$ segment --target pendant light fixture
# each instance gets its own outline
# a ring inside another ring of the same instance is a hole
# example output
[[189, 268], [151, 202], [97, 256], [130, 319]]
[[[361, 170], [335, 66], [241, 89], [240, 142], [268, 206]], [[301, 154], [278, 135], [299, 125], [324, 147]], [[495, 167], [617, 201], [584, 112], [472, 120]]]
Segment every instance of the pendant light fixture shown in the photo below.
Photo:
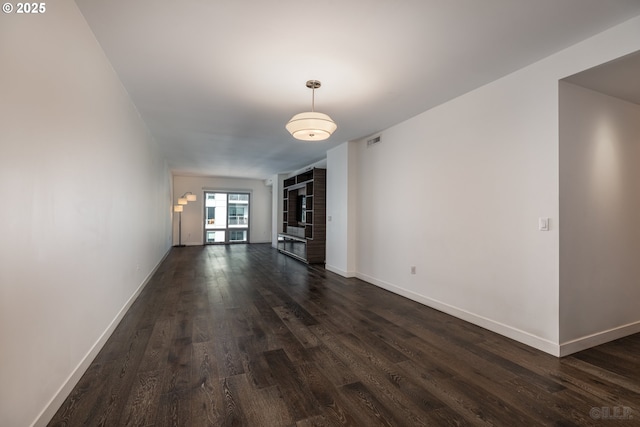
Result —
[[305, 112], [294, 115], [291, 120], [287, 123], [286, 128], [295, 139], [306, 141], [321, 141], [330, 137], [337, 128], [336, 124], [328, 115], [314, 111], [315, 93], [315, 89], [321, 88], [321, 82], [316, 80], [310, 80], [306, 82], [306, 86], [312, 90], [312, 107], [310, 112]]

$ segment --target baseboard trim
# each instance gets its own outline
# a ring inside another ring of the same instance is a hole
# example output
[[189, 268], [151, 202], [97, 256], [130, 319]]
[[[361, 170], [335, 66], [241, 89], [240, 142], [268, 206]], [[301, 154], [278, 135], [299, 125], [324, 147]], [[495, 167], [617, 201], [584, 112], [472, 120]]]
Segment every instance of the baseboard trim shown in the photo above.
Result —
[[351, 271], [345, 271], [329, 264], [325, 264], [325, 269], [346, 278], [351, 278], [356, 277], [356, 273]]
[[356, 273], [356, 277], [367, 282], [399, 295], [458, 318], [504, 336], [532, 347], [557, 357], [560, 357], [560, 349], [559, 345], [550, 341], [527, 332], [454, 306], [419, 294], [392, 284], [361, 273]]
[[640, 321], [638, 321], [607, 330], [565, 342], [560, 345], [560, 358], [590, 348], [627, 336], [640, 332]]
[[65, 381], [31, 425], [31, 427], [45, 427], [49, 423], [88, 368], [115, 330], [126, 313], [149, 282], [169, 253], [171, 249], [170, 247], [161, 259], [125, 304], [112, 321]]

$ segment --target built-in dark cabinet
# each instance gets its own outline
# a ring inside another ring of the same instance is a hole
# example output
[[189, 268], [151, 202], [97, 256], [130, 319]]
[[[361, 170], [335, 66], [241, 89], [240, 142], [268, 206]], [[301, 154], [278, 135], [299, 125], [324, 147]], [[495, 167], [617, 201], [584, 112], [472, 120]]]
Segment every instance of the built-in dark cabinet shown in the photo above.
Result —
[[308, 263], [325, 263], [326, 235], [326, 169], [315, 168], [284, 180], [282, 211], [283, 215], [282, 232], [278, 236], [278, 247], [279, 251]]

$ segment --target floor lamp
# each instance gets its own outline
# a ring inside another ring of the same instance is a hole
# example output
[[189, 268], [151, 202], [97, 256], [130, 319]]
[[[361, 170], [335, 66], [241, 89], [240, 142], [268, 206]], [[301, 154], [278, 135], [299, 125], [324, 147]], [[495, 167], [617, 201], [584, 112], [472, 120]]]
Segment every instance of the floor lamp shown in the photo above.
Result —
[[178, 200], [178, 204], [174, 206], [173, 211], [179, 213], [179, 243], [176, 247], [182, 247], [186, 246], [181, 243], [181, 215], [183, 211], [184, 205], [188, 205], [188, 202], [197, 200], [196, 195], [191, 192], [187, 192], [181, 196]]
[[174, 205], [174, 212], [180, 213], [179, 214], [179, 244], [174, 246], [178, 247], [182, 247], [186, 246], [182, 244], [181, 241], [181, 216], [183, 209], [183, 205]]

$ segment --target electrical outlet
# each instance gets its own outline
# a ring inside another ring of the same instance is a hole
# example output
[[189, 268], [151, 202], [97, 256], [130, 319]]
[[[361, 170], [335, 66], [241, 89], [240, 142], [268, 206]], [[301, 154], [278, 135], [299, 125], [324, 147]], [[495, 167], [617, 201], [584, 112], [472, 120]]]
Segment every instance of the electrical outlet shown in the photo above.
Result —
[[411, 274], [414, 275], [416, 274], [416, 266], [411, 266], [410, 269]]

